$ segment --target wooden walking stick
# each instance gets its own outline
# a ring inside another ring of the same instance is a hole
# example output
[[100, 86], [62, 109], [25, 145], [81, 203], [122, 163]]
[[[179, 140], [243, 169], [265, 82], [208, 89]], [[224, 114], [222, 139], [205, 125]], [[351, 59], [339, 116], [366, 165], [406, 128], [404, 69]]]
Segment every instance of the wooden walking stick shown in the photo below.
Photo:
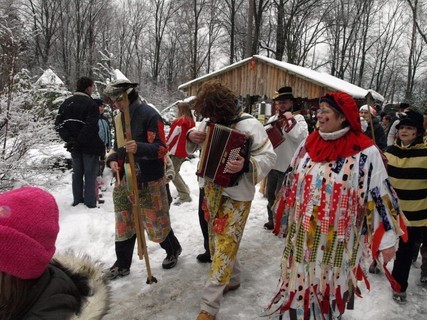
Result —
[[369, 123], [371, 130], [372, 135], [372, 139], [376, 144], [375, 139], [375, 134], [373, 122], [372, 116], [373, 118], [373, 114], [371, 111], [371, 107], [372, 109], [374, 108], [370, 106], [374, 104], [371, 92], [370, 94], [369, 92], [367, 96], [367, 101], [368, 111], [370, 116], [369, 117]]
[[[137, 182], [137, 176], [136, 172], [134, 154], [130, 152], [128, 152], [129, 165], [130, 173], [128, 173], [130, 197], [132, 201], [133, 207], [135, 227], [137, 236], [138, 254], [141, 261], [145, 256], [145, 261], [147, 272], [147, 284], [157, 283], [157, 279], [152, 275], [150, 265], [145, 236], [144, 230], [144, 226], [140, 220], [142, 213], [140, 204], [138, 187]], [[123, 110], [125, 122], [125, 138], [126, 142], [132, 140], [130, 114], [129, 109], [128, 92], [124, 91], [121, 98], [124, 105]]]

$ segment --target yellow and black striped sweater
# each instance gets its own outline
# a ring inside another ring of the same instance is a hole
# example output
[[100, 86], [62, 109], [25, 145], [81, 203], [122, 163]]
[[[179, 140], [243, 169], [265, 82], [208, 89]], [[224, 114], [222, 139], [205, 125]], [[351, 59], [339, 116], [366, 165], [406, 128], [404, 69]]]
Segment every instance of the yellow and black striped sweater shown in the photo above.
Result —
[[387, 170], [392, 184], [398, 196], [401, 207], [405, 215], [410, 222], [412, 227], [427, 227], [427, 145], [423, 142], [405, 147], [396, 143], [388, 148], [385, 154], [388, 160], [388, 165]]

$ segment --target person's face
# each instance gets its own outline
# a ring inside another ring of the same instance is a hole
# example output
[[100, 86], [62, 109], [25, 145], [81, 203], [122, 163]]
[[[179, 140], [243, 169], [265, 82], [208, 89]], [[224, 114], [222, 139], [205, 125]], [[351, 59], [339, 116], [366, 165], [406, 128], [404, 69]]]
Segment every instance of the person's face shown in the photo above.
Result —
[[110, 98], [112, 102], [114, 107], [119, 110], [122, 111], [123, 109], [127, 104], [127, 103], [123, 97], [124, 96], [120, 96], [116, 97], [112, 97]]
[[404, 146], [408, 145], [414, 141], [417, 137], [417, 131], [416, 127], [411, 126], [407, 125], [400, 125], [398, 131], [398, 136]]
[[93, 85], [86, 88], [85, 92], [90, 96], [91, 96], [94, 90], [94, 83]]
[[285, 99], [287, 100], [279, 100], [274, 102], [275, 105], [277, 106], [278, 110], [283, 111], [281, 112], [287, 111], [291, 111], [291, 110], [293, 106], [293, 101], [289, 99]]
[[368, 121], [369, 120], [371, 115], [369, 111], [365, 110], [363, 110], [359, 111], [360, 118], [361, 117], [365, 118], [364, 119]]
[[382, 120], [383, 125], [387, 125], [386, 126], [390, 123], [390, 120], [387, 118], [385, 116]]
[[342, 129], [342, 125], [346, 119], [345, 117], [337, 112], [332, 108], [331, 108], [329, 104], [325, 102], [321, 102], [319, 110], [317, 111], [317, 115], [319, 131], [325, 133], [331, 133]]
[[99, 113], [102, 114], [103, 114], [105, 109], [105, 105], [103, 104], [99, 106]]

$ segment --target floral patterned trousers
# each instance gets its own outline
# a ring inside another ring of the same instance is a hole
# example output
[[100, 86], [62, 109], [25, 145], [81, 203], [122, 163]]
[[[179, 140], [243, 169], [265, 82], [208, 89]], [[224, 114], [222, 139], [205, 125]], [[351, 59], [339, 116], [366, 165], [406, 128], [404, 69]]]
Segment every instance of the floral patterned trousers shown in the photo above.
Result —
[[212, 264], [210, 272], [210, 281], [217, 284], [229, 284], [234, 264], [247, 219], [250, 211], [251, 201], [236, 201], [222, 195], [216, 215], [210, 219], [208, 224], [209, 228], [209, 244], [212, 257]]

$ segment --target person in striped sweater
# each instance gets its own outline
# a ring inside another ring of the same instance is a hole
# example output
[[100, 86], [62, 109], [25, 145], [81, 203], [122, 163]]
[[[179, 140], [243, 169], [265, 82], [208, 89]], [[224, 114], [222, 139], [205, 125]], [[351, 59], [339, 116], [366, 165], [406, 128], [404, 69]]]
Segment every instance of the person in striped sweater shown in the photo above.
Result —
[[398, 130], [398, 138], [393, 146], [388, 147], [385, 154], [388, 160], [388, 166], [387, 170], [392, 184], [398, 196], [401, 207], [405, 215], [409, 222], [408, 231], [408, 240], [406, 243], [400, 240], [398, 252], [397, 251], [392, 274], [401, 287], [400, 292], [393, 291], [393, 298], [399, 302], [406, 302], [406, 293], [413, 249], [417, 241], [423, 244], [421, 251], [423, 262], [421, 269], [421, 283], [427, 283], [427, 166], [427, 146], [423, 141], [424, 128], [423, 127], [423, 115], [415, 111], [409, 110], [401, 120], [397, 126]]

